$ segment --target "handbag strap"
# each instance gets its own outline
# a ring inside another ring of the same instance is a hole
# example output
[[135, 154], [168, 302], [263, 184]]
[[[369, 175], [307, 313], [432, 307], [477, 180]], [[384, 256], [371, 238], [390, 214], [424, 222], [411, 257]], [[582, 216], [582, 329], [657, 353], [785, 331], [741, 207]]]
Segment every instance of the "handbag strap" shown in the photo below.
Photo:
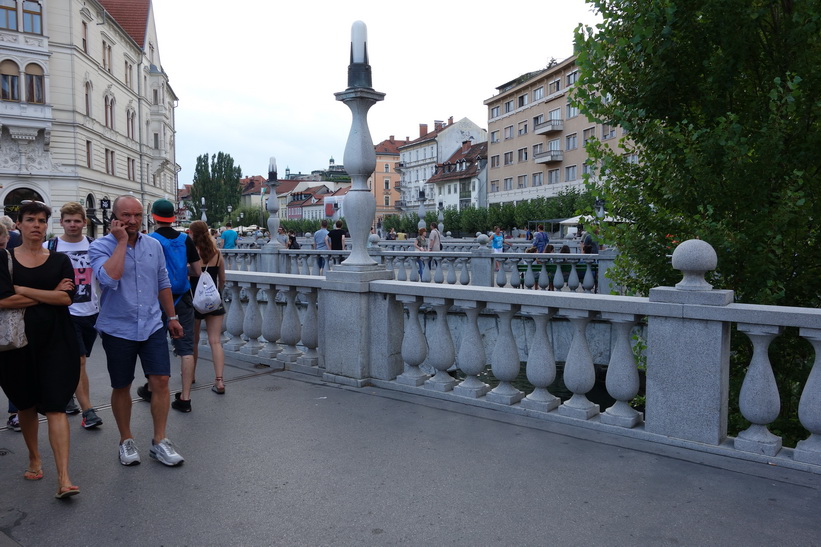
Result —
[[7, 253], [8, 265], [9, 272], [13, 285], [13, 265], [12, 258], [10, 250], [6, 249], [5, 248], [6, 255]]

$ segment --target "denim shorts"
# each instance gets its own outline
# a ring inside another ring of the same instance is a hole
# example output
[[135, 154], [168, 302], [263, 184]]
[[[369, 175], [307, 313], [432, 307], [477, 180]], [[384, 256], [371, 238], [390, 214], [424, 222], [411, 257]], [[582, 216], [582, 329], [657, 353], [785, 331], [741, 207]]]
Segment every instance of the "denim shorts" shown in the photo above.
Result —
[[[193, 355], [194, 342], [193, 338], [194, 320], [194, 313], [193, 300], [190, 291], [179, 297], [175, 297], [175, 312], [183, 329], [184, 333], [181, 338], [172, 338], [172, 345], [177, 356], [184, 356]], [[166, 317], [163, 315], [163, 323], [167, 327]]]
[[89, 357], [98, 333], [95, 326], [99, 314], [94, 314], [89, 316], [78, 316], [72, 315], [71, 318], [75, 331], [80, 352], [80, 354]]
[[117, 337], [101, 332], [102, 343], [107, 357], [107, 364], [112, 388], [117, 389], [130, 386], [134, 379], [137, 357], [139, 357], [145, 377], [152, 375], [161, 376], [170, 376], [170, 360], [167, 339], [167, 332], [165, 328], [160, 328], [143, 341], [135, 341]]

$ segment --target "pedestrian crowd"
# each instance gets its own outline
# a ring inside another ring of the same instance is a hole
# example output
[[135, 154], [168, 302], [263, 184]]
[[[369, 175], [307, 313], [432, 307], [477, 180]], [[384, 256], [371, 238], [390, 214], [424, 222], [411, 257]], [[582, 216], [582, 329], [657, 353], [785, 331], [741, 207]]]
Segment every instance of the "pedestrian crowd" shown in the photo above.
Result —
[[[185, 460], [167, 434], [167, 419], [171, 408], [184, 413], [192, 411], [191, 394], [197, 363], [197, 345], [203, 320], [211, 350], [215, 376], [211, 391], [225, 395], [224, 354], [220, 337], [225, 310], [221, 300], [205, 309], [197, 308], [200, 291], [213, 284], [219, 296], [225, 286], [225, 268], [215, 235], [202, 220], [190, 224], [190, 236], [173, 228], [175, 205], [166, 199], [154, 202], [151, 213], [157, 229], [151, 234], [144, 233], [143, 204], [133, 196], [123, 195], [114, 200], [108, 235], [93, 240], [82, 232], [87, 223], [85, 208], [79, 203], [66, 203], [59, 211], [63, 234], [46, 240], [52, 209], [41, 201], [22, 201], [15, 222], [5, 215], [0, 221], [0, 310], [22, 309], [26, 343], [0, 352], [0, 385], [9, 400], [8, 429], [21, 432], [28, 450], [28, 463], [22, 478], [31, 481], [43, 480], [44, 472], [38, 444], [39, 414], [45, 416], [56, 469], [57, 489], [54, 497], [65, 499], [81, 493], [69, 475], [69, 414], [82, 413], [81, 428], [94, 429], [104, 425], [90, 399], [86, 362], [99, 335], [105, 353], [112, 392], [110, 402], [119, 436], [118, 454], [121, 465], [130, 466], [141, 463], [139, 448], [131, 430], [132, 390], [138, 356], [146, 382], [136, 389], [139, 396], [150, 403], [153, 431], [148, 455], [166, 466], [177, 466]], [[183, 388], [171, 399], [169, 384], [171, 369], [168, 336], [179, 359]], [[231, 248], [237, 242], [229, 227], [219, 238], [225, 248]]]

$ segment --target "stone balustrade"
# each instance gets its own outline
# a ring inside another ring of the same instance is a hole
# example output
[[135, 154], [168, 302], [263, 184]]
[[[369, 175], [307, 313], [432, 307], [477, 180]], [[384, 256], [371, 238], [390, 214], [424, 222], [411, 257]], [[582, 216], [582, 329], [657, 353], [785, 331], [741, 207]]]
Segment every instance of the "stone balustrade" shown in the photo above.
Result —
[[[228, 356], [322, 376], [325, 380], [355, 386], [370, 386], [414, 393], [646, 440], [821, 473], [821, 310], [734, 304], [731, 291], [710, 290], [686, 280], [699, 276], [679, 265], [686, 279], [676, 287], [656, 287], [647, 298], [560, 291], [525, 291], [512, 288], [455, 283], [414, 283], [395, 279], [353, 280], [332, 267], [327, 275], [279, 274], [229, 270], [225, 349]], [[778, 393], [767, 352], [772, 341], [790, 326], [816, 348], [816, 362], [802, 392], [798, 418], [810, 436], [794, 449], [781, 447], [781, 439], [767, 428], [780, 413]], [[727, 438], [730, 336], [733, 324], [737, 335], [750, 338], [754, 351], [740, 395], [740, 411], [752, 425], [735, 438]], [[647, 346], [640, 358], [646, 362], [646, 405], [642, 413], [629, 405], [639, 391], [641, 378], [634, 343], [640, 336]], [[613, 404], [603, 405], [590, 400], [591, 391], [601, 375]], [[559, 375], [568, 392], [562, 397], [550, 391]], [[352, 325], [356, 335], [340, 339], [339, 325]], [[313, 268], [312, 258], [320, 251], [298, 251]], [[516, 382], [524, 373], [531, 388]], [[443, 261], [451, 253], [432, 254]]]

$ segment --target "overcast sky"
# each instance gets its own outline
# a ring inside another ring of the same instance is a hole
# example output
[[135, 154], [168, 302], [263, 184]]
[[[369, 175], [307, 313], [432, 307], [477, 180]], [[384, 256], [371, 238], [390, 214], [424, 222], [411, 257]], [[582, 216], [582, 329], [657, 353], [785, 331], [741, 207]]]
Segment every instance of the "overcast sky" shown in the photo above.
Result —
[[368, 50], [375, 90], [386, 93], [385, 100], [372, 106], [367, 120], [375, 144], [393, 135], [398, 139], [419, 137], [419, 123], [426, 123], [432, 129], [434, 120], [468, 118], [486, 129], [488, 112], [483, 102], [495, 95], [497, 87], [524, 73], [544, 68], [552, 57], [562, 61], [572, 54], [573, 29], [581, 22], [592, 25], [597, 19], [583, 0], [527, 0], [497, 4], [491, 12], [475, 2], [421, 0], [391, 3], [373, 0], [280, 2], [265, 0], [248, 0], [231, 5], [213, 0], [184, 1], [154, 0], [160, 60], [179, 99], [176, 115], [177, 162], [181, 167], [179, 184], [191, 183], [197, 155], [222, 151], [231, 155], [245, 175], [267, 175], [268, 157], [275, 156], [282, 177], [287, 166], [295, 173], [327, 168], [331, 156], [341, 165], [351, 120], [349, 107], [335, 100], [334, 93], [346, 90], [351, 24], [358, 19], [367, 24]]

